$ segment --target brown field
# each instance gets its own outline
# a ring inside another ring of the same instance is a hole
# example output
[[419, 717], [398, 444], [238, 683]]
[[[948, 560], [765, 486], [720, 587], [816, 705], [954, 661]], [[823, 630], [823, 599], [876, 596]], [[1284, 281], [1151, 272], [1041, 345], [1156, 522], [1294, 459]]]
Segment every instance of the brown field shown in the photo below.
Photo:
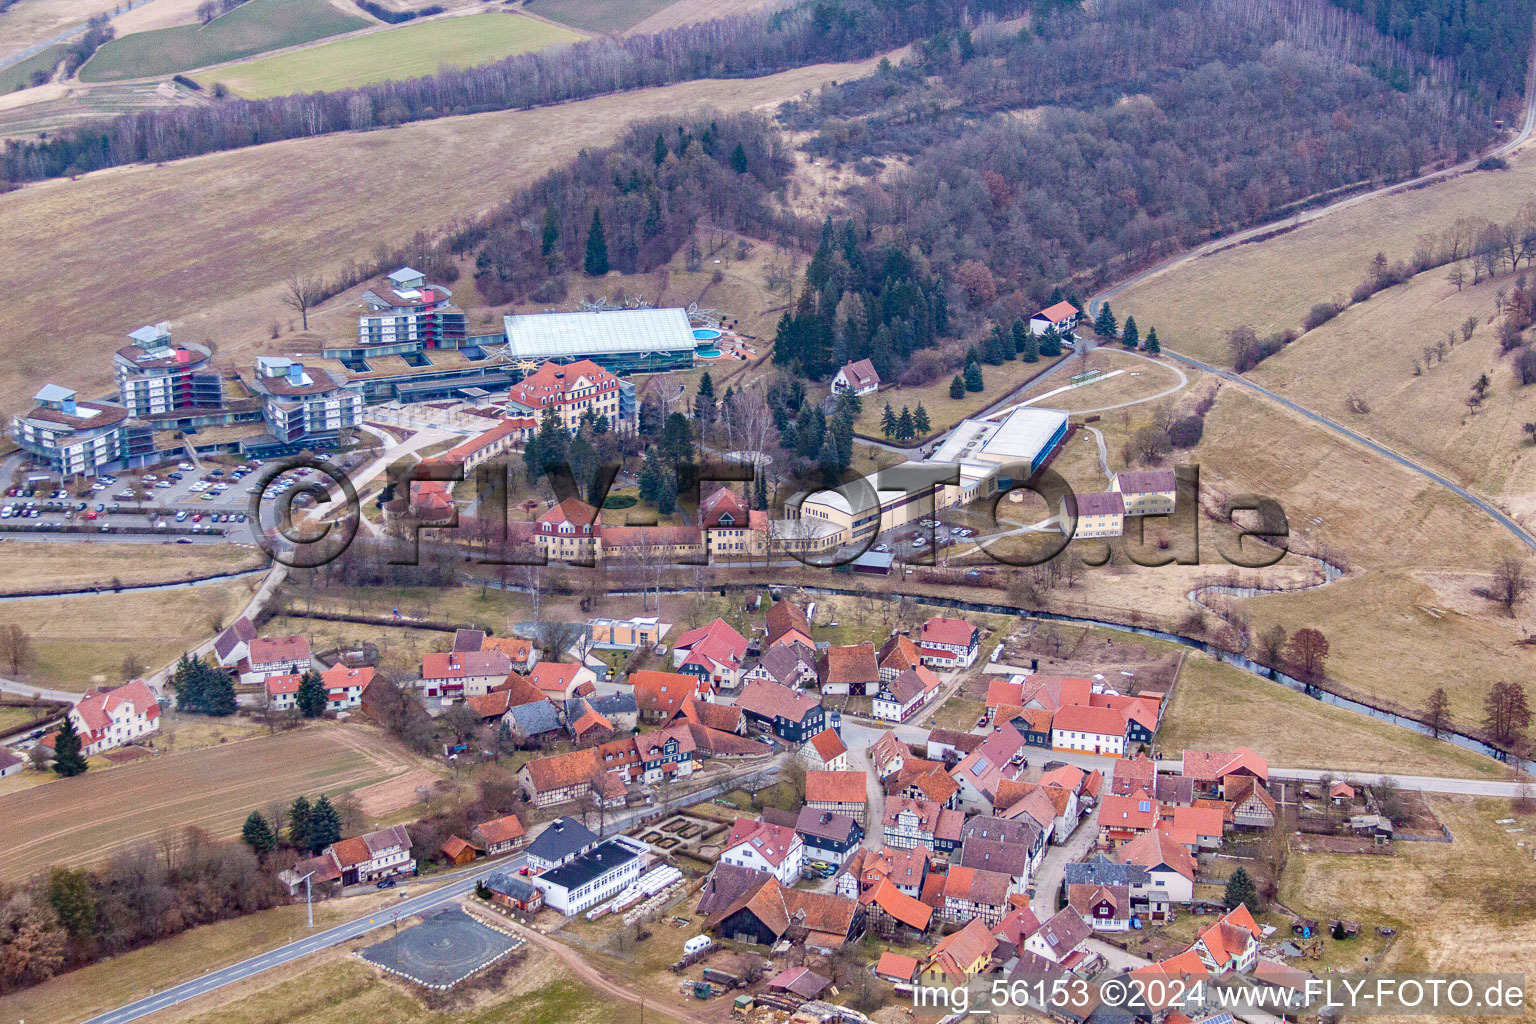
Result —
[[357, 790], [355, 794], [360, 812], [372, 818], [381, 817], [392, 813], [419, 801], [417, 790], [423, 787], [431, 788], [441, 779], [436, 773], [428, 769], [422, 768], [408, 772], [404, 775]]
[[[1369, 964], [1372, 971], [1391, 973], [1438, 971], [1523, 971], [1536, 961], [1536, 908], [1526, 896], [1536, 877], [1530, 851], [1531, 815], [1518, 816], [1525, 833], [1510, 833], [1495, 820], [1514, 816], [1507, 800], [1430, 796], [1430, 807], [1456, 838], [1452, 843], [1409, 842], [1396, 844], [1392, 856], [1291, 854], [1282, 882], [1280, 899], [1295, 912], [1325, 920], [1338, 917], [1359, 921], [1368, 930], [1384, 924], [1399, 930], [1385, 955]], [[1369, 939], [1363, 937], [1343, 943], [1325, 939], [1329, 954], [1341, 954]], [[1510, 1018], [1462, 1018], [1493, 1021]]]
[[302, 795], [335, 794], [375, 783], [410, 769], [414, 759], [394, 746], [382, 733], [367, 727], [325, 724], [138, 762], [100, 774], [91, 772], [0, 798], [0, 814], [9, 826], [0, 841], [0, 877], [18, 879], [54, 864], [87, 864], [161, 833], [195, 825], [217, 836], [234, 834], [251, 810]]
[[0, 542], [0, 593], [16, 593], [46, 589], [85, 589], [93, 587], [132, 586], [172, 582], [265, 567], [269, 559], [257, 548], [240, 545], [163, 545], [46, 543]]
[[214, 632], [214, 618], [222, 625], [232, 620], [246, 604], [259, 577], [254, 576], [216, 584], [165, 591], [12, 601], [0, 606], [0, 624], [18, 624], [32, 636], [36, 660], [26, 679], [54, 688], [81, 691], [98, 684], [117, 682], [123, 655], [132, 649], [153, 670], [167, 664]]
[[[22, 0], [0, 16], [0, 58], [7, 57], [76, 25], [83, 25], [94, 14], [113, 11], [118, 0]], [[175, 2], [179, 0], [158, 0], [162, 3]]]
[[[1300, 330], [1302, 318], [1313, 304], [1347, 294], [1367, 276], [1370, 259], [1381, 251], [1393, 262], [1410, 258], [1417, 235], [1439, 233], [1464, 216], [1506, 221], [1536, 186], [1536, 149], [1528, 148], [1511, 158], [1509, 171], [1468, 173], [1430, 186], [1385, 196], [1330, 214], [1270, 240], [1235, 246], [1181, 265], [1132, 286], [1110, 302], [1119, 318], [1134, 314], [1142, 331], [1155, 325], [1165, 346], [1210, 362], [1228, 363], [1223, 341], [1233, 325], [1250, 324], [1260, 335], [1289, 328]], [[1443, 280], [1444, 270], [1429, 273]]]
[[1380, 722], [1327, 704], [1199, 654], [1191, 653], [1185, 660], [1172, 703], [1164, 715], [1157, 742], [1164, 756], [1177, 757], [1183, 749], [1226, 749], [1239, 744], [1257, 751], [1277, 767], [1456, 777], [1503, 777], [1504, 767], [1492, 759], [1385, 722]]
[[1075, 414], [1105, 413], [1114, 408], [1154, 401], [1165, 392], [1180, 388], [1180, 366], [1169, 360], [1155, 360], [1105, 346], [1088, 353], [1086, 364], [1078, 360], [1046, 380], [1025, 390], [1020, 399], [1032, 399], [1069, 384], [1071, 376], [1086, 370], [1123, 371], [1116, 376], [1098, 380], [1034, 403], [1040, 407], [1066, 410]]
[[[1459, 292], [1434, 269], [1346, 311], [1332, 321], [1302, 337], [1249, 373], [1253, 380], [1438, 470], [1463, 486], [1499, 501], [1508, 512], [1527, 525], [1536, 509], [1536, 447], [1525, 441], [1521, 424], [1536, 420], [1536, 388], [1520, 388], [1507, 357], [1500, 359], [1494, 318], [1496, 291], [1512, 287], [1510, 274]], [[1444, 340], [1471, 316], [1480, 322], [1470, 341], [1457, 341], [1442, 360], [1426, 366], [1423, 348]], [[1464, 403], [1473, 381], [1486, 372], [1494, 385], [1483, 408], [1471, 415]], [[1356, 414], [1349, 405], [1357, 397], [1370, 411]], [[1423, 372], [1414, 376], [1415, 362]]]
[[[169, 319], [181, 339], [214, 342], [224, 360], [244, 360], [257, 351], [282, 350], [269, 339], [269, 327], [294, 319], [280, 300], [281, 282], [295, 271], [321, 272], [350, 258], [365, 257], [382, 241], [404, 242], [417, 230], [431, 231], [488, 209], [517, 187], [574, 156], [580, 148], [603, 145], [630, 121], [708, 107], [728, 111], [775, 104], [828, 81], [865, 75], [876, 62], [816, 66], [752, 80], [694, 82], [539, 109], [440, 119], [390, 130], [299, 140], [180, 161], [168, 166], [123, 168], [30, 186], [0, 198], [0, 244], [34, 285], [0, 315], [0, 332], [21, 342], [0, 377], [0, 406], [18, 408], [42, 380], [57, 379], [88, 391], [110, 386], [111, 353], [125, 332], [144, 322]], [[355, 310], [340, 302], [318, 314], [320, 330], [346, 322]], [[73, 337], [70, 348], [25, 344], [26, 338]], [[449, 147], [457, 154], [450, 169], [438, 156]], [[458, 296], [473, 305], [473, 288], [461, 285]], [[165, 217], [170, 208], [197, 213]]]

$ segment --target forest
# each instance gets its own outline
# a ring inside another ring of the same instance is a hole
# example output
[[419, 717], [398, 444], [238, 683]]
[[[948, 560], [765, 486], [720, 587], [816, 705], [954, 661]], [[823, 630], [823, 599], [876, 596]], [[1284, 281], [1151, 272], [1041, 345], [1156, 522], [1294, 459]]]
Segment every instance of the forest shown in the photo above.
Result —
[[1536, 14], [1536, 3], [1531, 0], [1332, 0], [1336, 5], [1363, 18], [1385, 36], [1401, 41], [1419, 52], [1453, 60], [1461, 83], [1471, 88], [1488, 90], [1497, 99], [1521, 97], [1531, 45], [1532, 22]]
[[753, 77], [817, 63], [862, 59], [960, 25], [965, 17], [1020, 15], [1029, 6], [1027, 0], [972, 0], [966, 7], [932, 0], [898, 3], [887, 0], [803, 0], [792, 8], [730, 17], [646, 36], [601, 38], [466, 69], [348, 90], [256, 100], [224, 100], [208, 106], [183, 106], [119, 116], [107, 122], [34, 141], [9, 140], [0, 156], [0, 187], [138, 162], [158, 162], [271, 142], [495, 110], [524, 109], [604, 94], [703, 78]]
[[[968, 267], [964, 287], [951, 290], [955, 316], [1005, 322], [1032, 312], [1058, 287], [1088, 291], [1097, 282], [1213, 235], [1267, 220], [1321, 197], [1468, 157], [1493, 135], [1492, 110], [1457, 88], [1448, 64], [1382, 37], [1361, 20], [1317, 0], [1265, 4], [1262, 18], [1247, 0], [1182, 0], [1147, 18], [1145, 4], [1107, 3], [1098, 18], [1057, 18], [1045, 32], [1018, 33], [991, 26], [931, 37], [918, 45], [914, 59], [787, 106], [780, 116], [788, 128], [814, 133], [805, 147], [812, 155], [853, 164], [864, 180], [842, 197], [865, 232], [923, 251], [937, 275], [956, 282], [959, 267]], [[1411, 92], [1396, 91], [1361, 65], [1393, 61], [1417, 83]]]

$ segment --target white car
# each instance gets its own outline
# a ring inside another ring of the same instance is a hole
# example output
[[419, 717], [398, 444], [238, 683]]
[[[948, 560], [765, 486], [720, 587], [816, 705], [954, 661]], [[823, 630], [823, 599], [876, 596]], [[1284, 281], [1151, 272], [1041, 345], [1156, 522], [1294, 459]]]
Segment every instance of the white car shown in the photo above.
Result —
[[200, 481], [193, 484], [189, 489], [189, 493], [200, 493], [209, 489], [210, 485], [205, 482]]

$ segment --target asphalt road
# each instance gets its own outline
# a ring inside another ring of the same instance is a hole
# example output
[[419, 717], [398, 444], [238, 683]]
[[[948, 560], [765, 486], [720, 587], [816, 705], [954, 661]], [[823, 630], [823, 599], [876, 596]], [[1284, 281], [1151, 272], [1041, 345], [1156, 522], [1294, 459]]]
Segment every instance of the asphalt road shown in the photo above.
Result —
[[[408, 896], [392, 906], [311, 935], [171, 987], [86, 1020], [82, 1024], [124, 1024], [178, 1004], [392, 924], [398, 918], [418, 914], [454, 902], [473, 889], [477, 880], [493, 870], [515, 870], [525, 862], [523, 853], [454, 872], [446, 884], [417, 896]], [[745, 777], [762, 772], [776, 772], [776, 766], [756, 766], [732, 773], [718, 783], [700, 791], [686, 794], [654, 806], [641, 806], [609, 820], [604, 834], [612, 835], [628, 827], [634, 820], [713, 798], [736, 787]]]

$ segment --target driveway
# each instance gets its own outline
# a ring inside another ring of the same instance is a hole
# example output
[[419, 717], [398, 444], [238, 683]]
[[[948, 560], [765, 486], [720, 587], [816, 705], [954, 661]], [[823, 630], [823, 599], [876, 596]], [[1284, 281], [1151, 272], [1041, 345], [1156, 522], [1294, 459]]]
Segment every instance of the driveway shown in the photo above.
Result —
[[1092, 848], [1096, 839], [1099, 810], [1097, 806], [1083, 819], [1065, 844], [1049, 846], [1035, 877], [1035, 894], [1031, 900], [1031, 909], [1042, 922], [1056, 913], [1066, 865], [1082, 860]]

